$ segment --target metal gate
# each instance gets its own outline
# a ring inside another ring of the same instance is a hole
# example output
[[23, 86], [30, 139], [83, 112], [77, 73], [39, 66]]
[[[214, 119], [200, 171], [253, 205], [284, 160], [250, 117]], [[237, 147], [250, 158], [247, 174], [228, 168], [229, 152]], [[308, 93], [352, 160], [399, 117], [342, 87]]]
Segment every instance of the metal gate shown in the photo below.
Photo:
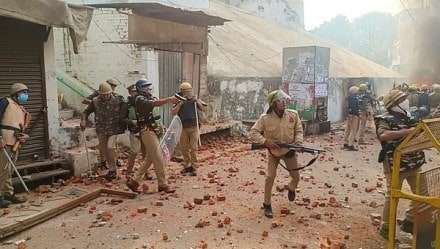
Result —
[[[179, 84], [181, 83], [182, 75], [182, 54], [178, 52], [158, 51], [159, 55], [158, 57], [159, 63], [159, 97], [164, 98], [172, 96], [179, 91]], [[171, 105], [165, 105], [162, 109], [162, 119], [163, 123], [167, 126], [169, 125], [172, 119], [171, 112]]]
[[46, 107], [46, 96], [44, 68], [44, 51], [43, 44], [46, 37], [46, 28], [43, 26], [15, 20], [6, 18], [0, 18], [0, 29], [3, 33], [0, 37], [0, 97], [9, 97], [11, 85], [16, 82], [21, 82], [26, 84], [29, 88], [29, 101], [24, 106], [28, 112], [32, 115], [31, 127], [39, 115], [43, 115], [38, 122], [30, 135], [31, 139], [24, 145], [20, 154], [19, 159], [20, 163], [32, 160], [36, 156], [43, 159], [48, 158], [49, 151], [48, 144], [47, 114], [42, 114], [43, 107]]

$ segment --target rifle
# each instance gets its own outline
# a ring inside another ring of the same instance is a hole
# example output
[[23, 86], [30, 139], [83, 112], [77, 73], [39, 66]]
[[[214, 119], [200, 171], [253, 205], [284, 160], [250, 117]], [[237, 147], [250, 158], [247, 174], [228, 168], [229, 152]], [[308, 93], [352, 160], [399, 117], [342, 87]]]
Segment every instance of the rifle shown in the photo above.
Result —
[[[277, 143], [275, 144], [281, 148], [284, 148], [300, 152], [310, 153], [313, 154], [325, 152], [325, 150], [313, 148], [306, 147], [293, 144], [279, 143]], [[251, 146], [251, 150], [256, 150], [260, 149], [267, 148], [265, 145], [257, 143], [252, 143]]]
[[298, 145], [292, 144], [280, 143], [276, 143], [277, 146], [281, 148], [287, 149], [287, 152], [281, 153], [275, 153], [279, 155], [274, 155], [274, 152], [268, 149], [265, 145], [257, 143], [252, 143], [251, 146], [251, 150], [255, 150], [267, 148], [272, 156], [277, 157], [284, 156], [289, 157], [293, 157], [296, 151], [297, 152], [303, 152], [312, 154], [316, 154], [316, 156], [309, 161], [305, 166], [299, 167], [295, 169], [291, 169], [289, 170], [285, 165], [280, 162], [278, 162], [284, 169], [290, 172], [291, 171], [296, 171], [301, 170], [311, 165], [317, 160], [319, 152], [320, 153], [325, 152], [325, 150], [313, 148], [306, 147]]
[[[25, 119], [24, 124], [20, 124], [20, 128], [21, 132], [19, 133], [26, 133], [29, 135], [35, 129], [39, 122], [46, 112], [46, 107], [43, 107], [40, 112], [33, 124], [32, 124], [30, 128], [29, 125], [30, 123], [32, 118], [31, 114], [27, 112], [25, 115]], [[17, 163], [19, 151], [21, 148], [21, 144], [18, 140], [14, 145], [12, 149], [12, 151], [14, 154], [13, 161]], [[26, 132], [26, 130], [29, 127], [29, 128]]]

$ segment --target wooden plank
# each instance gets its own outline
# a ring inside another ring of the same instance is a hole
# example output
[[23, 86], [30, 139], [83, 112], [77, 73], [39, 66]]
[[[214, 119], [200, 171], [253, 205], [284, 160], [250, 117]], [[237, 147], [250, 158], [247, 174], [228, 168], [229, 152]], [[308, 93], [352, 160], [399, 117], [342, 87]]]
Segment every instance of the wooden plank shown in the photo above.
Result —
[[100, 196], [101, 192], [101, 189], [98, 189], [84, 195], [66, 203], [62, 204], [61, 206], [50, 209], [44, 210], [37, 214], [32, 215], [20, 220], [17, 220], [17, 222], [0, 228], [0, 239], [2, 239], [13, 234], [24, 230], [28, 228], [58, 215], [75, 207], [76, 207], [85, 202], [87, 202]]
[[138, 195], [137, 194], [133, 192], [124, 191], [111, 189], [106, 188], [102, 188], [101, 191], [101, 193], [103, 193], [111, 195], [117, 195], [133, 199], [134, 198]]
[[21, 165], [16, 165], [18, 170], [20, 170], [30, 168], [45, 166], [51, 165], [60, 164], [66, 163], [66, 160], [63, 158], [56, 158], [58, 159], [48, 160], [47, 160], [40, 162], [29, 163]]
[[[47, 178], [57, 176], [68, 174], [71, 172], [68, 170], [61, 169], [57, 169], [55, 170], [47, 171], [36, 173], [35, 173], [28, 175], [22, 175], [24, 182], [29, 182]], [[18, 177], [14, 177], [12, 180], [13, 185], [16, 184], [20, 184], [19, 178]]]
[[0, 239], [2, 239], [13, 234], [24, 230], [28, 228], [58, 215], [80, 205], [81, 204], [92, 200], [101, 196], [101, 194], [106, 194], [117, 195], [133, 199], [138, 194], [130, 192], [111, 189], [103, 188], [99, 188], [101, 189], [94, 190], [66, 203], [63, 204], [57, 207], [41, 211], [40, 213], [29, 216], [20, 220], [17, 219], [15, 223], [0, 228]]

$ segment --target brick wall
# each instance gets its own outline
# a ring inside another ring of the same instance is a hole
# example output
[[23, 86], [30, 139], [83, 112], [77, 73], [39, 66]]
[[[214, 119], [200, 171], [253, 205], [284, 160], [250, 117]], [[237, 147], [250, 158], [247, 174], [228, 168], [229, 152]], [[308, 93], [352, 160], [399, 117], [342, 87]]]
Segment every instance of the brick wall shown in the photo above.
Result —
[[[68, 30], [64, 29], [55, 29], [55, 39], [56, 63], [58, 68], [65, 71], [91, 87], [95, 89], [110, 76], [118, 78], [122, 82], [123, 86], [127, 86], [134, 83], [138, 78], [147, 76], [147, 54], [148, 52], [146, 48], [139, 48], [133, 44], [126, 44], [103, 43], [106, 42], [126, 40], [128, 33], [128, 16], [120, 13], [113, 9], [94, 9], [93, 19], [90, 25], [86, 40], [79, 47], [79, 54], [74, 54], [72, 47], [71, 42], [68, 38]], [[121, 94], [127, 95], [126, 87], [119, 87], [115, 91]]]

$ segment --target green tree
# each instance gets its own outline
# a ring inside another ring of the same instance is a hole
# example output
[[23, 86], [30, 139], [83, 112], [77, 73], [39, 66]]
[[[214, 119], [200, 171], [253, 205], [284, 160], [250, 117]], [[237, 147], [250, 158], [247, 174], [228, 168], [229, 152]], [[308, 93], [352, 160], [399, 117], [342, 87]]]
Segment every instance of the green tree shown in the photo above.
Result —
[[396, 28], [395, 20], [390, 14], [375, 12], [370, 12], [355, 19], [350, 24], [345, 17], [346, 22], [343, 26], [342, 20], [343, 16], [337, 16], [329, 22], [327, 22], [311, 32], [323, 38], [334, 42], [340, 46], [387, 67], [391, 64], [390, 54], [393, 47], [394, 36]]

